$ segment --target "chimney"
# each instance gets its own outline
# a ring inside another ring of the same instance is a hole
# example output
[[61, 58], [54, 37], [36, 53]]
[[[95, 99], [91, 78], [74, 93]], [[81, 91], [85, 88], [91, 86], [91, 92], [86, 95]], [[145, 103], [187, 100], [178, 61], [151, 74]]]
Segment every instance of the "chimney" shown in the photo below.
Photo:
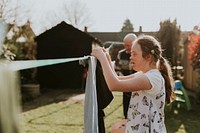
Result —
[[84, 32], [87, 32], [87, 26], [84, 27]]
[[139, 33], [143, 32], [142, 31], [142, 26], [139, 26]]

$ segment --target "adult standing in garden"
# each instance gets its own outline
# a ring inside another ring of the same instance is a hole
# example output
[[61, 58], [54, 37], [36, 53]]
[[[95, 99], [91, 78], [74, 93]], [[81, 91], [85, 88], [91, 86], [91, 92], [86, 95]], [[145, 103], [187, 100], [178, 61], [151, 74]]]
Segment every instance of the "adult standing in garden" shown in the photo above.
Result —
[[[135, 34], [131, 33], [130, 33], [126, 35], [123, 40], [124, 44], [124, 49], [119, 51], [117, 57], [116, 61], [115, 62], [116, 70], [121, 72], [121, 74], [125, 76], [135, 73], [135, 72], [137, 72], [132, 69], [130, 61], [131, 51], [132, 44], [133, 42], [137, 37]], [[123, 113], [126, 120], [127, 116], [127, 113], [129, 105], [131, 94], [131, 92], [123, 92]]]

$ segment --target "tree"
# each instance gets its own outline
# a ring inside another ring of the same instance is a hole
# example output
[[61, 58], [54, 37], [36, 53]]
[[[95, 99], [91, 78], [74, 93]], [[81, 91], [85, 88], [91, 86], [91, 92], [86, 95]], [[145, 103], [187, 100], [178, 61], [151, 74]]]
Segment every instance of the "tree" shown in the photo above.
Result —
[[133, 25], [129, 19], [126, 19], [121, 30], [121, 32], [133, 32], [134, 30]]
[[31, 28], [29, 23], [28, 23], [23, 26], [20, 27], [15, 25], [16, 24], [10, 24], [9, 26], [7, 35], [4, 43], [11, 51], [12, 52], [16, 55], [16, 60], [32, 60], [36, 59], [36, 42], [34, 40], [35, 36]]
[[[5, 40], [4, 45], [5, 46], [13, 53], [16, 55], [15, 58], [15, 60], [36, 60], [36, 51], [37, 45], [34, 39], [35, 37], [35, 36], [31, 28], [29, 23], [24, 24], [26, 25], [20, 27], [15, 24], [10, 24], [8, 29], [8, 33]], [[20, 71], [21, 81], [22, 84], [27, 83], [36, 83], [38, 82], [36, 78], [37, 74], [37, 69], [35, 68], [31, 69], [28, 69]]]
[[4, 14], [5, 16], [5, 11], [6, 7], [8, 4], [8, 0], [1, 0], [0, 3], [0, 17], [1, 19]]
[[4, 16], [10, 15], [13, 16], [14, 14], [12, 10], [9, 10], [5, 7], [7, 7], [9, 2], [7, 1], [9, 0], [1, 0], [0, 3], [0, 59], [2, 59], [13, 60], [15, 55], [12, 53], [6, 45], [3, 45], [6, 37], [6, 35], [8, 31], [8, 24], [5, 23], [3, 19], [3, 15]]
[[65, 7], [64, 11], [66, 12], [67, 16], [66, 20], [65, 21], [69, 23], [75, 27], [81, 30], [82, 29], [84, 29], [84, 27], [91, 27], [93, 22], [88, 10], [85, 4], [80, 1], [76, 0], [71, 1], [70, 3], [66, 3], [64, 7]]
[[177, 55], [177, 51], [179, 47], [179, 45], [181, 34], [180, 28], [177, 27], [177, 23], [175, 19], [172, 23], [169, 18], [168, 20], [166, 20], [162, 22], [160, 22], [160, 28], [157, 34], [157, 36], [162, 45], [162, 47], [164, 50], [163, 52], [164, 54], [170, 62], [173, 65], [177, 65], [176, 57]]
[[159, 40], [161, 43], [164, 50], [163, 52], [165, 57], [168, 59], [172, 66], [176, 66], [174, 71], [174, 75], [176, 79], [178, 74], [177, 71], [177, 66], [181, 64], [178, 63], [181, 63], [180, 59], [178, 59], [178, 51], [180, 50], [179, 48], [181, 47], [179, 42], [180, 42], [181, 35], [181, 31], [180, 28], [177, 27], [177, 24], [176, 19], [171, 22], [171, 20], [169, 19], [162, 22], [160, 22], [160, 28], [157, 35]]

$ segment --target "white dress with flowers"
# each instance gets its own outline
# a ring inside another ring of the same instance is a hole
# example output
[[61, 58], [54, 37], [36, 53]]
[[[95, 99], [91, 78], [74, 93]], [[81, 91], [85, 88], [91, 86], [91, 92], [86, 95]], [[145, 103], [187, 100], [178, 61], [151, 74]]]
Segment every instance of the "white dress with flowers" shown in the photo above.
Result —
[[145, 90], [134, 92], [132, 92], [132, 96], [130, 102], [126, 127], [126, 133], [166, 133], [166, 130], [164, 122], [164, 112], [165, 96], [165, 92], [164, 79], [158, 69], [153, 69], [149, 71], [145, 73], [145, 74], [149, 80], [152, 86], [153, 87], [149, 90]]

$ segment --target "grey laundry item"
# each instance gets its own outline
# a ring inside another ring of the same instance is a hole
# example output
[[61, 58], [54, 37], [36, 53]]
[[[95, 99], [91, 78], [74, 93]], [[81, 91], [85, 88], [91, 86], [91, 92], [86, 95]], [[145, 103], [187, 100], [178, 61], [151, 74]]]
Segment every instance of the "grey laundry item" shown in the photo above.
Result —
[[84, 133], [99, 133], [98, 126], [98, 107], [97, 102], [96, 85], [96, 67], [97, 61], [94, 57], [90, 56], [88, 64], [89, 64], [88, 75], [86, 83], [85, 94], [84, 112]]
[[20, 118], [18, 117], [19, 115], [20, 112], [21, 114], [20, 97], [20, 91], [19, 78], [19, 73], [16, 72], [11, 70], [4, 62], [0, 61], [0, 102], [0, 133], [20, 133], [21, 129], [20, 122], [19, 124]]

